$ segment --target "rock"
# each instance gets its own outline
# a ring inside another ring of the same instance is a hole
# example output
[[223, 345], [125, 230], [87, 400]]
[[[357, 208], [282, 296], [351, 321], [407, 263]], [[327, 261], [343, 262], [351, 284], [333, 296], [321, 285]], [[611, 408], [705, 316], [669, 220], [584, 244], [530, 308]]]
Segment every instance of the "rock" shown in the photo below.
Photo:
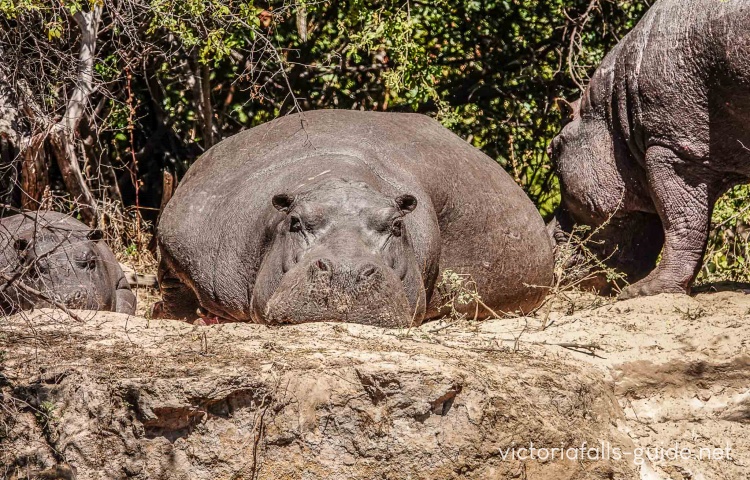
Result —
[[632, 452], [633, 443], [618, 427], [624, 424], [623, 412], [602, 374], [588, 365], [564, 360], [542, 348], [518, 353], [466, 331], [429, 333], [430, 326], [404, 331], [389, 331], [365, 326], [321, 323], [276, 328], [242, 323], [200, 327], [169, 321], [153, 321], [112, 313], [87, 314], [81, 324], [49, 309], [5, 319], [0, 327], [1, 373], [0, 460], [8, 479], [33, 478], [46, 471], [54, 478], [99, 479], [372, 479], [526, 478], [531, 479], [636, 479], [638, 469], [629, 459], [559, 459], [513, 459], [513, 447], [560, 448], [606, 445]]
[[158, 280], [156, 275], [139, 273], [134, 270], [130, 265], [119, 263], [120, 267], [123, 271], [129, 285], [133, 288], [139, 287], [154, 288], [154, 289], [158, 288]]

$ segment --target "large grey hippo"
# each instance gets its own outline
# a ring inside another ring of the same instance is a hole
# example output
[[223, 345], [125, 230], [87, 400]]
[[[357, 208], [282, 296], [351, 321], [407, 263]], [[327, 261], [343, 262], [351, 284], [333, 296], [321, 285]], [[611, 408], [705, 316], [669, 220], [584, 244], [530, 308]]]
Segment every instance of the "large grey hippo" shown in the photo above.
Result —
[[[164, 210], [157, 230], [162, 261], [159, 274], [164, 301], [155, 311], [156, 316], [194, 319], [197, 308], [213, 319], [267, 323], [295, 323], [315, 321], [344, 321], [392, 327], [414, 325], [439, 314], [440, 297], [435, 288], [439, 273], [447, 269], [471, 275], [485, 304], [496, 311], [529, 311], [539, 304], [552, 280], [553, 261], [550, 242], [534, 205], [497, 163], [431, 119], [423, 115], [326, 110], [286, 116], [228, 138], [210, 149], [192, 166]], [[460, 306], [473, 315], [477, 304]], [[481, 306], [479, 316], [489, 315]]]
[[56, 212], [28, 212], [0, 219], [0, 311], [7, 314], [22, 309], [52, 307], [56, 302], [69, 308], [113, 311], [131, 314], [135, 313], [136, 299], [112, 251], [101, 239], [101, 232], [90, 228], [72, 217]]
[[657, 0], [637, 26], [606, 56], [574, 110], [572, 120], [552, 142], [551, 150], [562, 189], [562, 203], [551, 229], [560, 243], [577, 223], [599, 228], [597, 254], [610, 265], [625, 272], [633, 284], [625, 289], [621, 298], [670, 292], [687, 292], [700, 267], [707, 241], [713, 204], [724, 191], [750, 178], [750, 0]]

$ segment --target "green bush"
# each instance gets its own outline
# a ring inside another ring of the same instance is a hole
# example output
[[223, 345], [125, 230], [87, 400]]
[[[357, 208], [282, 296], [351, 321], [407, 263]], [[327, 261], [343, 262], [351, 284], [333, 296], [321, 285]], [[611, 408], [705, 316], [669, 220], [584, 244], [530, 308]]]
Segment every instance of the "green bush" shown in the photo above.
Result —
[[723, 281], [744, 282], [750, 282], [750, 185], [742, 185], [731, 190], [718, 201], [715, 206], [712, 221], [712, 229], [702, 269], [698, 278], [698, 283], [706, 283]]
[[[547, 219], [559, 202], [558, 187], [545, 149], [560, 127], [560, 112], [554, 107], [558, 98], [575, 99], [605, 54], [632, 28], [652, 2], [644, 0], [444, 0], [238, 1], [214, 0], [69, 0], [0, 0], [0, 77], [34, 98], [35, 107], [50, 119], [63, 118], [69, 92], [76, 83], [79, 30], [74, 13], [102, 9], [94, 70], [96, 88], [89, 100], [91, 107], [81, 122], [79, 141], [93, 194], [137, 207], [153, 221], [161, 196], [161, 172], [167, 168], [181, 177], [191, 163], [207, 148], [226, 136], [296, 110], [332, 108], [421, 112], [430, 115], [498, 161], [524, 189]], [[716, 206], [712, 238], [701, 280], [747, 279], [745, 228], [747, 220], [747, 189], [734, 189]], [[55, 193], [65, 193], [58, 173], [50, 161], [51, 190]], [[24, 126], [34, 135], [45, 130], [42, 121]]]

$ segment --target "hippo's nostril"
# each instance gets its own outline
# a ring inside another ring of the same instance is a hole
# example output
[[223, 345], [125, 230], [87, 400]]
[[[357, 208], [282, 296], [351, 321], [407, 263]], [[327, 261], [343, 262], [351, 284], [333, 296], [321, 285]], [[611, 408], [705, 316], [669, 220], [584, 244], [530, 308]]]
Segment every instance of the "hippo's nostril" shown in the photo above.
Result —
[[314, 262], [314, 266], [319, 270], [323, 272], [328, 272], [332, 271], [332, 265], [330, 261], [325, 259], [318, 259], [318, 260]]
[[366, 280], [373, 276], [377, 271], [377, 267], [373, 265], [366, 265], [366, 266], [362, 268], [359, 274], [359, 279], [362, 280]]

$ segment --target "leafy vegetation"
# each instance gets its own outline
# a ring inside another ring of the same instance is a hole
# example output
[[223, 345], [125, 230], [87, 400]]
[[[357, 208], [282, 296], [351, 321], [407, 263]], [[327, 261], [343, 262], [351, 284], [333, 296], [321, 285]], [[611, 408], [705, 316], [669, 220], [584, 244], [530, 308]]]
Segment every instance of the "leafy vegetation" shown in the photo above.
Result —
[[[35, 208], [48, 196], [68, 198], [71, 208], [87, 199], [62, 179], [60, 160], [56, 162], [41, 137], [70, 115], [72, 93], [89, 79], [92, 84], [70, 137], [85, 184], [78, 190], [90, 190], [92, 201], [125, 205], [127, 214], [154, 220], [161, 199], [162, 171], [167, 170], [182, 176], [192, 162], [207, 148], [231, 134], [297, 110], [332, 108], [422, 112], [435, 118], [498, 161], [528, 193], [544, 216], [549, 216], [560, 199], [546, 149], [561, 123], [556, 99], [575, 99], [598, 63], [649, 7], [647, 0], [383, 0], [302, 1], [156, 0], [0, 0], [0, 45], [4, 60], [0, 67], [0, 111], [9, 104], [21, 112], [0, 151], [3, 161], [15, 165], [0, 182], [6, 193], [1, 202]], [[717, 206], [715, 223], [722, 228], [712, 236], [711, 256], [701, 278], [748, 279], [744, 244], [727, 238], [727, 228], [741, 229], [747, 219], [746, 190], [736, 190]], [[91, 76], [81, 74], [82, 37], [94, 32], [96, 40]], [[45, 168], [29, 169], [30, 150]]]
[[733, 189], [721, 198], [715, 206], [712, 222], [712, 230], [707, 251], [704, 257], [704, 262], [698, 279], [699, 283], [706, 283], [722, 281], [750, 282], [750, 186], [742, 185]]

